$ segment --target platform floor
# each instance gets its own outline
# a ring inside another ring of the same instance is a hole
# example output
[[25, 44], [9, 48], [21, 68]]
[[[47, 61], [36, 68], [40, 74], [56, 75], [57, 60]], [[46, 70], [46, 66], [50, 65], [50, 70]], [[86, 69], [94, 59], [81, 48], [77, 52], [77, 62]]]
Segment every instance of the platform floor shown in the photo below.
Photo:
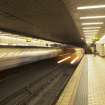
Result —
[[83, 70], [84, 72], [81, 77], [81, 78], [78, 90], [77, 89], [77, 94], [75, 100], [74, 105], [105, 105], [105, 58], [98, 56], [90, 55], [86, 55], [87, 57], [87, 64], [88, 62], [87, 67], [88, 67], [86, 71], [86, 69]]
[[104, 58], [97, 56], [89, 55], [87, 56], [88, 60], [88, 105], [105, 105], [105, 58]]
[[[82, 65], [82, 70], [84, 71], [82, 72], [81, 79], [80, 79], [80, 82], [75, 97], [73, 104], [70, 99], [72, 99], [73, 97], [72, 95], [70, 97], [69, 94], [71, 94], [72, 90], [71, 88], [72, 86], [71, 86], [71, 82], [70, 85], [68, 89], [64, 89], [70, 92], [67, 92], [67, 96], [69, 96], [69, 98], [63, 98], [61, 97], [62, 98], [62, 101], [59, 103], [59, 100], [58, 103], [56, 105], [105, 105], [105, 58], [99, 56], [94, 56], [94, 55], [85, 55], [86, 58], [88, 59], [84, 61], [84, 60], [82, 60], [84, 63], [80, 63], [80, 65], [79, 66]], [[64, 91], [63, 94], [66, 94], [66, 92]], [[69, 99], [68, 101], [66, 100]], [[72, 96], [72, 98], [70, 98]], [[68, 102], [67, 104], [66, 102]], [[84, 65], [84, 66], [83, 65]], [[79, 76], [79, 75], [78, 75]], [[76, 79], [76, 78], [75, 79]], [[74, 82], [74, 81], [73, 81]], [[69, 83], [68, 83], [69, 84]]]
[[[81, 85], [79, 86], [84, 86], [84, 85], [83, 81], [81, 84], [79, 83], [81, 80], [81, 75], [83, 75], [83, 69], [84, 71], [86, 67], [87, 70], [87, 58], [88, 57], [84, 56], [81, 61], [77, 68], [76, 69], [74, 73], [70, 79], [64, 90], [61, 95], [56, 104], [57, 105], [81, 105], [77, 103], [82, 103], [84, 102], [80, 99], [84, 99], [82, 98], [82, 94], [81, 94], [77, 94], [77, 90], [78, 92], [79, 93], [81, 92], [81, 88], [79, 92], [78, 90], [78, 86]], [[77, 101], [76, 102], [76, 103], [73, 102]], [[76, 95], [76, 100], [75, 98]], [[81, 97], [79, 96], [81, 95]]]

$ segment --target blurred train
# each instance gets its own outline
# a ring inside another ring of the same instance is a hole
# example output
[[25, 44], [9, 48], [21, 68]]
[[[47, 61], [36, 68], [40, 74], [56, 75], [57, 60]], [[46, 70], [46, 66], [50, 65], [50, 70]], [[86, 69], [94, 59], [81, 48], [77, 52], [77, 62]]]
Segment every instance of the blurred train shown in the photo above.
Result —
[[1, 31], [0, 32], [0, 46], [27, 46], [31, 47], [29, 46], [38, 47], [63, 47], [67, 45], [65, 44], [63, 44], [58, 42], [50, 41], [38, 38], [27, 37], [23, 35], [24, 36], [17, 34], [12, 33]]
[[74, 47], [65, 49], [64, 53], [58, 56], [58, 60], [57, 63], [60, 64], [65, 63], [69, 63], [70, 65], [74, 65], [78, 64], [84, 55], [84, 49], [82, 48], [77, 48], [75, 47], [73, 48]]
[[[11, 33], [0, 31], [0, 56], [0, 70], [4, 69], [5, 68], [10, 68], [14, 66], [22, 65], [23, 64], [27, 64], [29, 62], [34, 62], [45, 59], [49, 59], [52, 58], [57, 57], [57, 59], [62, 61], [61, 59], [65, 59], [63, 61], [66, 62], [68, 62], [73, 65], [80, 60], [84, 53], [82, 48], [78, 48], [74, 46], [61, 43], [45, 40], [44, 39], [34, 38], [29, 37], [21, 36], [17, 34]], [[6, 61], [6, 65], [5, 66], [4, 63], [2, 67], [2, 61]], [[13, 62], [14, 58], [16, 61], [17, 62]], [[12, 63], [7, 63], [11, 61]]]

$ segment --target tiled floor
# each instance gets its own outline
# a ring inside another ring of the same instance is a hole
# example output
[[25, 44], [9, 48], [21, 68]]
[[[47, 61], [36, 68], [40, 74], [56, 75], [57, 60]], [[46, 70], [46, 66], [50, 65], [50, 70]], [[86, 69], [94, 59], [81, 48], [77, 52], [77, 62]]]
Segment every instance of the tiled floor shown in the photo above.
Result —
[[[59, 100], [58, 103], [56, 105], [105, 105], [105, 58], [98, 56], [91, 55], [87, 55], [88, 63], [88, 65], [81, 69], [85, 72], [82, 73], [82, 77], [80, 81], [79, 87], [77, 91], [76, 97], [74, 101], [74, 103], [75, 104], [71, 103], [70, 98], [70, 94], [72, 91], [71, 87], [72, 87], [70, 82], [70, 84], [67, 92], [67, 96], [69, 96], [69, 97], [68, 99], [65, 94], [64, 96], [65, 97], [60, 100], [62, 100], [59, 104]], [[66, 104], [68, 103], [65, 104], [65, 101], [70, 103]], [[86, 63], [86, 60], [83, 62]], [[65, 90], [64, 93], [66, 94]], [[74, 83], [74, 81], [71, 82]], [[82, 65], [84, 65], [83, 63]], [[87, 86], [87, 90], [86, 88]]]
[[75, 105], [73, 104], [74, 102], [76, 93], [79, 83], [82, 73], [82, 71], [86, 68], [88, 67], [86, 65], [87, 61], [86, 56], [84, 57], [83, 58], [81, 62], [75, 71], [73, 75], [69, 81], [67, 85], [61, 95], [56, 104], [57, 105]]
[[104, 58], [97, 56], [89, 55], [87, 56], [88, 58], [88, 105], [105, 105], [105, 58]]
[[[80, 79], [78, 88], [76, 94], [75, 98], [74, 103], [73, 105], [88, 105], [88, 66], [87, 59], [86, 60], [84, 63], [85, 64], [83, 69], [82, 67], [82, 71], [81, 78]], [[87, 56], [85, 57], [87, 58]], [[71, 105], [71, 104], [70, 103], [70, 105]]]

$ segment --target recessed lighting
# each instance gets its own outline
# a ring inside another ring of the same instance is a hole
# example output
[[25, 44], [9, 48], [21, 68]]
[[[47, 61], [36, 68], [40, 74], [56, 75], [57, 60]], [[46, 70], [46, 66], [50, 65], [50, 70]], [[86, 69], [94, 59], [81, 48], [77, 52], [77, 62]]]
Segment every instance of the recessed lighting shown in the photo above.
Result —
[[90, 29], [100, 29], [102, 27], [84, 27], [81, 29], [87, 29], [85, 30]]
[[80, 17], [80, 19], [98, 19], [105, 18], [105, 15], [101, 16], [90, 16]]
[[93, 22], [89, 23], [83, 23], [80, 25], [97, 25], [105, 23], [103, 22]]
[[105, 5], [94, 5], [90, 6], [83, 6], [77, 7], [78, 10], [82, 10], [89, 9], [96, 9], [101, 8], [105, 8]]

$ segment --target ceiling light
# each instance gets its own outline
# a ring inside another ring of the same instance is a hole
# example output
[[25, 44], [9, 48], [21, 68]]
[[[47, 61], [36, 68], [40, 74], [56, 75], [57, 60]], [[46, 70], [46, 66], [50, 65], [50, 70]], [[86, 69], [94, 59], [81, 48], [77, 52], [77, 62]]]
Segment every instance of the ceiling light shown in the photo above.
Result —
[[80, 25], [94, 25], [103, 24], [105, 22], [93, 22], [89, 23], [83, 23]]
[[90, 16], [80, 17], [80, 19], [98, 19], [105, 18], [105, 15], [101, 16]]
[[100, 29], [102, 27], [84, 27], [81, 29]]
[[82, 32], [85, 34], [97, 34], [97, 32]]
[[85, 33], [95, 33], [99, 31], [97, 31], [82, 31]]
[[98, 30], [85, 30], [82, 32], [96, 32], [100, 30]]
[[87, 35], [85, 35], [85, 38], [91, 38], [93, 36]]
[[98, 35], [95, 33], [87, 33], [89, 34], [84, 34], [85, 36], [87, 35], [91, 36], [89, 35]]
[[96, 34], [96, 32], [84, 32], [84, 34]]
[[96, 35], [98, 33], [84, 33], [84, 35]]
[[84, 32], [84, 34], [97, 34], [97, 32]]
[[82, 40], [84, 40], [84, 37], [79, 38]]
[[91, 6], [83, 6], [77, 7], [78, 10], [91, 9], [96, 9], [101, 8], [105, 8], [105, 5], [93, 5]]

